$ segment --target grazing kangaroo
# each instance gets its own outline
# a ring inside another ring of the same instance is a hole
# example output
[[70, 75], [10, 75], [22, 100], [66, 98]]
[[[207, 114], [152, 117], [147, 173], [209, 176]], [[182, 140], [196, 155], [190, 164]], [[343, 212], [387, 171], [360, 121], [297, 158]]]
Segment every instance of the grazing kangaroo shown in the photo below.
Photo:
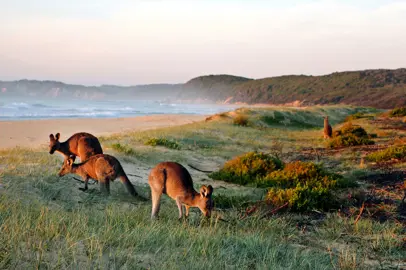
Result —
[[200, 193], [196, 192], [193, 186], [193, 182], [190, 173], [181, 165], [174, 162], [162, 162], [155, 166], [150, 172], [148, 181], [151, 188], [152, 202], [152, 211], [151, 218], [153, 219], [157, 217], [159, 212], [161, 195], [164, 193], [176, 201], [179, 211], [179, 219], [183, 218], [182, 203], [185, 207], [185, 217], [189, 216], [189, 207], [198, 207], [206, 217], [210, 217], [213, 206], [212, 198], [213, 188], [210, 184], [207, 188], [204, 184], [200, 189]]
[[327, 139], [332, 137], [332, 129], [331, 125], [330, 125], [328, 120], [328, 116], [324, 117], [324, 129], [323, 131], [324, 139]]
[[109, 194], [110, 192], [110, 181], [114, 181], [116, 178], [120, 178], [121, 182], [125, 185], [128, 191], [131, 195], [136, 196], [137, 192], [125, 173], [119, 161], [115, 157], [105, 154], [100, 154], [89, 157], [90, 158], [76, 165], [72, 157], [65, 159], [62, 167], [59, 173], [60, 177], [70, 173], [76, 174], [82, 177], [85, 183], [85, 187], [78, 189], [85, 191], [88, 189], [88, 180], [91, 178], [99, 181], [100, 185], [100, 190]]
[[91, 156], [98, 154], [103, 154], [103, 151], [99, 141], [96, 137], [91, 134], [82, 132], [73, 135], [67, 140], [64, 142], [59, 141], [60, 137], [60, 133], [56, 133], [56, 135], [50, 134], [49, 136], [50, 140], [49, 147], [49, 153], [52, 154], [56, 151], [64, 155], [64, 158], [67, 159], [73, 156], [73, 162], [78, 155], [81, 162], [85, 161]]

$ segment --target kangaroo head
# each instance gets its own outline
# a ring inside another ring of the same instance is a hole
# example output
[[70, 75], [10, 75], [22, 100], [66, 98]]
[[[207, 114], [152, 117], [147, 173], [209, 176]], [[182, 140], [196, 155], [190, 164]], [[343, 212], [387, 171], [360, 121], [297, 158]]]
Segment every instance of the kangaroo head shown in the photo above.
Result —
[[74, 159], [71, 157], [65, 159], [58, 175], [61, 177], [67, 174], [71, 173], [73, 164], [74, 163]]
[[60, 133], [56, 133], [55, 136], [52, 134], [49, 135], [50, 140], [49, 147], [49, 153], [52, 154], [57, 150], [59, 149], [60, 145], [59, 139], [60, 137]]
[[206, 217], [210, 217], [211, 216], [211, 212], [213, 208], [213, 203], [212, 198], [213, 188], [211, 185], [207, 186], [203, 185], [200, 189], [200, 198], [198, 207]]

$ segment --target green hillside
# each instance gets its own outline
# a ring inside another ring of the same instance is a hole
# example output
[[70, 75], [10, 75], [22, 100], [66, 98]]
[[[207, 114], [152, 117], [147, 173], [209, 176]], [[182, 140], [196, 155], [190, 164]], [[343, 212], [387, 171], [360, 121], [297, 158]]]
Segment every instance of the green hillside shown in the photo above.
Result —
[[208, 99], [212, 101], [224, 100], [229, 97], [234, 95], [234, 90], [233, 90], [236, 86], [246, 82], [255, 81], [248, 78], [229, 75], [209, 75], [207, 76], [201, 76], [190, 80], [184, 84], [182, 90], [177, 97], [180, 99]]
[[[406, 69], [397, 69], [395, 70], [371, 70], [333, 73], [328, 75], [320, 76], [312, 76], [296, 75], [276, 77], [252, 80], [244, 78], [224, 75], [213, 76], [206, 76], [195, 78], [184, 85], [185, 90], [194, 92], [198, 89], [200, 94], [205, 93], [210, 100], [217, 101], [225, 100], [232, 96], [231, 102], [282, 104], [300, 101], [305, 105], [320, 104], [336, 104], [340, 103], [364, 106], [371, 106], [379, 108], [390, 108], [406, 105]], [[234, 80], [231, 78], [239, 78]]]

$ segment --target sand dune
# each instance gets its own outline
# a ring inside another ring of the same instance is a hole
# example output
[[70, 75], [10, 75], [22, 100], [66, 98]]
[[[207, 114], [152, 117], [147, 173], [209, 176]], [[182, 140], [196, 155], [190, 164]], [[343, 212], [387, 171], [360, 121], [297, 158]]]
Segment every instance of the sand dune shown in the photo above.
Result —
[[74, 133], [79, 132], [88, 132], [97, 136], [106, 135], [128, 131], [138, 131], [163, 127], [180, 125], [194, 122], [204, 120], [206, 116], [200, 115], [154, 115], [150, 116], [144, 116], [128, 118], [118, 118], [104, 119], [100, 118], [86, 119], [63, 119], [41, 120], [11, 121], [0, 121], [0, 149], [9, 148], [18, 146], [25, 147], [31, 147], [36, 148], [44, 145], [48, 145], [49, 139], [49, 134], [58, 132], [61, 133], [61, 140], [65, 140]]

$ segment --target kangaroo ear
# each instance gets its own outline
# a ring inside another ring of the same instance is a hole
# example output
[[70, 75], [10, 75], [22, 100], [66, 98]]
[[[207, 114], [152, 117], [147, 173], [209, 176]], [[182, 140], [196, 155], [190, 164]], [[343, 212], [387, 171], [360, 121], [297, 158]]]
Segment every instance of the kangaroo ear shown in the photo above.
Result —
[[66, 161], [67, 165], [71, 166], [73, 164], [74, 160], [74, 156], [69, 156], [69, 159], [68, 157]]
[[202, 185], [200, 188], [200, 194], [202, 198], [206, 197], [206, 191], [207, 189], [205, 185]]
[[56, 133], [55, 136], [57, 141], [58, 141], [60, 137], [60, 133]]
[[53, 134], [50, 134], [49, 136], [50, 140], [55, 140], [55, 138]]
[[205, 185], [201, 186], [200, 191], [200, 192], [202, 199], [203, 197], [207, 197], [210, 196], [213, 191], [213, 189], [211, 185], [210, 184], [207, 188]]

